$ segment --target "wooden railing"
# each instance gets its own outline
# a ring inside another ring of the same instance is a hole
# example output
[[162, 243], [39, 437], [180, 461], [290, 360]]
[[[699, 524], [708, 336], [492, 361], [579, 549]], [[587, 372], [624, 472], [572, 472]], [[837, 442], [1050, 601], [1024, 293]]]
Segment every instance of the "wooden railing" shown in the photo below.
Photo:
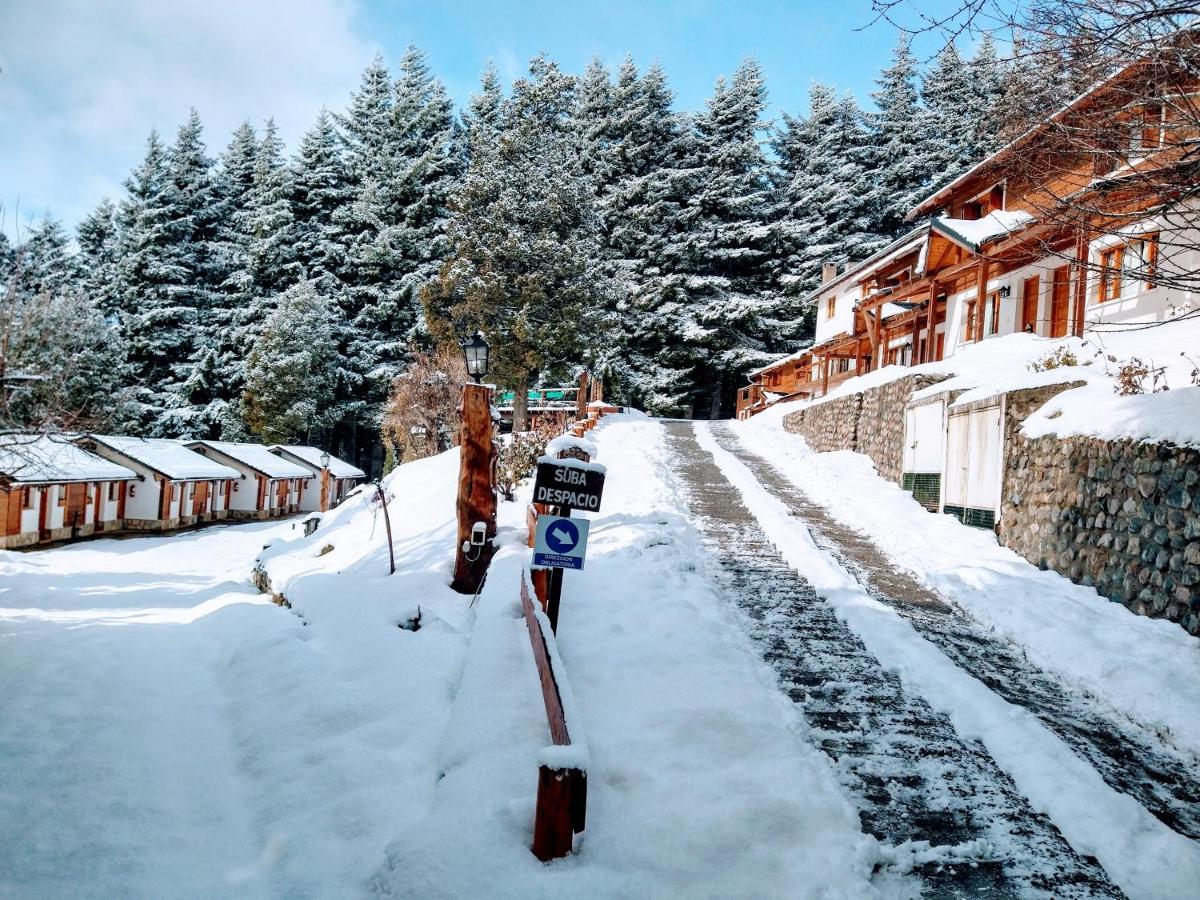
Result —
[[543, 862], [564, 856], [572, 851], [574, 835], [584, 830], [586, 820], [587, 766], [588, 752], [578, 734], [572, 735], [571, 729], [577, 727], [569, 711], [573, 706], [552, 630], [545, 614], [534, 602], [522, 572], [520, 591], [522, 606], [541, 687], [549, 731], [554, 746], [544, 749], [540, 757], [532, 852]]

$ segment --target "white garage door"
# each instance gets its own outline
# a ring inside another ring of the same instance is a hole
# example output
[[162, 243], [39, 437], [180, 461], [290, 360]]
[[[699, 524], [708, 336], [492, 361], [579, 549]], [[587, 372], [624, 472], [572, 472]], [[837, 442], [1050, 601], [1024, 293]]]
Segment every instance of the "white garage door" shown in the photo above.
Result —
[[1000, 506], [1002, 470], [1002, 421], [1000, 405], [959, 412], [951, 411], [948, 421], [946, 452], [945, 495], [944, 508], [946, 512], [955, 514], [969, 524], [992, 527]]

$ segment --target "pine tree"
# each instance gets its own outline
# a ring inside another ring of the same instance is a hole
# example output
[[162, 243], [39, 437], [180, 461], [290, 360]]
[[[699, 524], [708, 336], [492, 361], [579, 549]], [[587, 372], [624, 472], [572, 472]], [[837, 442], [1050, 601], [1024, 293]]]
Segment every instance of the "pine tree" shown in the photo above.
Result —
[[872, 163], [877, 173], [873, 206], [882, 233], [891, 237], [899, 236], [907, 227], [904, 218], [913, 205], [928, 194], [935, 174], [935, 164], [928, 120], [919, 104], [917, 84], [917, 65], [906, 37], [902, 35], [894, 51], [892, 61], [877, 80], [878, 90], [872, 95], [878, 110], [875, 120]]
[[353, 193], [342, 152], [342, 145], [332, 117], [322, 108], [315, 123], [303, 137], [292, 167], [292, 208], [295, 221], [294, 244], [297, 259], [306, 278], [319, 281], [324, 292], [335, 291], [334, 277], [344, 263], [345, 243], [337, 219], [338, 212], [352, 200]]
[[[836, 97], [832, 88], [818, 82], [810, 89], [810, 112], [806, 120], [785, 119], [784, 131], [776, 137], [776, 146], [780, 146], [779, 227], [782, 252], [786, 255], [780, 273], [780, 289], [789, 295], [806, 294], [817, 286], [823, 262], [856, 262], [865, 258], [886, 243], [877, 228], [870, 205], [872, 178], [867, 163], [870, 138], [865, 126], [865, 115], [852, 96]], [[812, 310], [802, 310], [803, 315], [811, 322]]]
[[104, 198], [98, 206], [81, 221], [77, 229], [77, 240], [80, 250], [80, 259], [84, 273], [82, 282], [83, 290], [95, 303], [104, 316], [115, 319], [120, 308], [119, 281], [119, 246], [120, 240], [116, 221], [117, 209], [110, 199]]
[[188, 263], [179, 195], [171, 176], [169, 155], [155, 131], [148, 138], [146, 156], [126, 183], [127, 195], [118, 212], [121, 235], [119, 274], [122, 328], [126, 337], [130, 369], [139, 406], [138, 427], [149, 434], [162, 434], [170, 430], [165, 415], [174, 405], [179, 372], [187, 366], [193, 347], [195, 311], [179, 286], [193, 276]]
[[758, 136], [766, 103], [766, 91], [758, 64], [750, 59], [741, 65], [728, 83], [720, 78], [704, 112], [696, 121], [697, 185], [688, 203], [685, 246], [681, 255], [687, 278], [676, 285], [697, 326], [685, 339], [691, 344], [697, 360], [697, 411], [715, 418], [731, 405], [738, 380], [748, 369], [772, 358], [765, 336], [772, 331], [779, 299], [769, 292], [774, 232], [766, 223], [770, 202], [767, 163]]
[[457, 195], [450, 231], [453, 254], [423, 297], [431, 327], [444, 343], [480, 327], [491, 340], [494, 377], [515, 389], [514, 429], [526, 427], [523, 401], [532, 378], [541, 370], [560, 371], [577, 359], [588, 342], [594, 311], [604, 308], [608, 286], [600, 264], [600, 224], [595, 211], [592, 182], [583, 174], [573, 116], [575, 83], [546, 58], [532, 60], [529, 77], [516, 82], [506, 112], [502, 137], [492, 148], [474, 155], [464, 183]]
[[247, 357], [244, 404], [246, 424], [263, 443], [312, 443], [318, 433], [323, 435], [332, 423], [329, 418], [335, 390], [337, 351], [334, 341], [334, 309], [309, 280], [293, 286], [280, 296], [276, 307], [266, 320], [260, 337]]
[[469, 161], [472, 155], [484, 152], [492, 146], [503, 125], [504, 104], [505, 100], [502, 87], [495, 66], [489, 60], [481, 77], [480, 90], [471, 97], [467, 111], [463, 114], [464, 142], [466, 150], [465, 161]]
[[925, 120], [931, 137], [929, 157], [938, 182], [943, 183], [950, 181], [966, 168], [977, 156], [976, 136], [977, 122], [980, 112], [976, 104], [977, 93], [970, 70], [959, 54], [955, 45], [952, 41], [940, 51], [933, 66], [926, 74], [922, 83], [922, 95]]

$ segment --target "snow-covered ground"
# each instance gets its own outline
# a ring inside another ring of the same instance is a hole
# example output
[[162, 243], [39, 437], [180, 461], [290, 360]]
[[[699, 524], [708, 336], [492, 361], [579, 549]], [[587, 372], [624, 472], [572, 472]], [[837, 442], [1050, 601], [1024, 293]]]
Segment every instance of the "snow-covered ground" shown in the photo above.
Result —
[[[328, 515], [313, 536], [302, 537], [294, 521], [221, 527], [170, 536], [98, 541], [24, 554], [0, 553], [0, 662], [10, 688], [0, 702], [0, 894], [20, 896], [344, 896], [372, 892], [404, 897], [669, 896], [871, 897], [871, 869], [881, 857], [819, 751], [800, 740], [806, 727], [702, 574], [700, 551], [663, 455], [661, 428], [648, 420], [614, 416], [594, 433], [609, 473], [603, 512], [594, 517], [587, 570], [567, 575], [561, 618], [561, 649], [582, 714], [591, 752], [588, 828], [577, 855], [546, 868], [529, 853], [538, 756], [549, 737], [518, 598], [519, 577], [527, 558], [522, 503], [502, 505], [500, 552], [476, 602], [446, 588], [452, 559], [455, 453], [401, 467], [386, 481], [398, 571], [389, 577], [382, 517], [365, 489]], [[248, 584], [250, 569], [265, 543], [264, 566], [294, 609], [274, 606]]]

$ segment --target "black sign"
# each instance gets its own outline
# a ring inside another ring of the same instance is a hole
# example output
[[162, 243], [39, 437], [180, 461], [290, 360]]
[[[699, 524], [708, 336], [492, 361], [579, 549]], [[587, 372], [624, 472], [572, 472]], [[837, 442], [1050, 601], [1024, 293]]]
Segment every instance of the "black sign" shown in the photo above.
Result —
[[533, 502], [566, 507], [574, 510], [599, 511], [605, 478], [603, 473], [594, 470], [579, 468], [565, 464], [538, 463]]

